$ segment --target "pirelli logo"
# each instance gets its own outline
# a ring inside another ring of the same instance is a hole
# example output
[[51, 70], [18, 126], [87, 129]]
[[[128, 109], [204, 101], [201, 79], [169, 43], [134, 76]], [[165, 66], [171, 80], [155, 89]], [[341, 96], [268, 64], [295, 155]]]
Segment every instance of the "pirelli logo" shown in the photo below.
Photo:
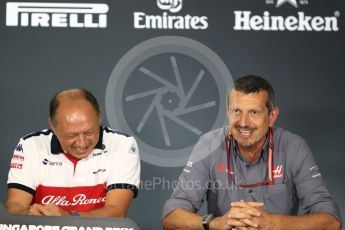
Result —
[[6, 26], [21, 27], [60, 27], [83, 28], [107, 28], [107, 13], [109, 9], [107, 4], [72, 3], [60, 3], [26, 2], [7, 2], [6, 7]]

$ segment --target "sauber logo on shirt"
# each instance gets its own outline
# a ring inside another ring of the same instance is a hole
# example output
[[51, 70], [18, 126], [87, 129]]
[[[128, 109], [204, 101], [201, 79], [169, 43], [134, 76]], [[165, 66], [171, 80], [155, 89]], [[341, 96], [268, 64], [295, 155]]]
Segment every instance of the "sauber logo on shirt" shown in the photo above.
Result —
[[282, 165], [278, 165], [280, 166], [273, 166], [273, 178], [282, 178], [283, 174], [283, 169]]

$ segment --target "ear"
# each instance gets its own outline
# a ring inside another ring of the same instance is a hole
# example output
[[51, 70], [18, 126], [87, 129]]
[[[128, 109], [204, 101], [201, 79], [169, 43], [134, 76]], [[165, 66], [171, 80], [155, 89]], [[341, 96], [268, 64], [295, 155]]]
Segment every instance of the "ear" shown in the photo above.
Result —
[[276, 121], [278, 117], [279, 113], [279, 108], [278, 106], [274, 106], [272, 109], [272, 110], [269, 115], [269, 126], [272, 127], [274, 126], [274, 124]]
[[50, 116], [48, 118], [48, 123], [51, 129], [54, 131], [54, 127], [53, 122]]

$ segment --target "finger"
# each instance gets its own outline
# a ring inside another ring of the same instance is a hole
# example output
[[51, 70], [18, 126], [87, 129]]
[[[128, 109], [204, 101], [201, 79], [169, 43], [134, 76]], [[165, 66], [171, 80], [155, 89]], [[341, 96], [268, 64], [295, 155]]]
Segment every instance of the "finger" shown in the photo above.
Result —
[[[255, 208], [251, 207], [250, 207], [241, 208], [233, 207], [229, 213], [228, 216], [228, 218], [231, 218], [233, 214], [234, 215], [238, 215], [238, 213], [243, 213], [239, 215], [243, 215], [243, 218], [248, 218], [261, 216], [261, 212]], [[250, 217], [246, 216], [249, 215]]]
[[242, 213], [234, 213], [229, 215], [230, 216], [230, 220], [233, 220], [242, 222], [245, 226], [252, 227], [258, 227], [258, 219], [257, 217], [253, 217], [249, 215]]
[[237, 219], [249, 219], [253, 217], [249, 214], [244, 212], [240, 212], [236, 211], [238, 212], [231, 212], [228, 216], [228, 218]]
[[45, 209], [49, 211], [51, 215], [58, 216], [63, 216], [64, 214], [67, 215], [66, 212], [67, 211], [65, 211], [58, 206], [54, 204], [50, 204], [45, 206], [44, 205]]
[[238, 203], [239, 202], [244, 203], [246, 201], [242, 200], [239, 200], [241, 201], [231, 202], [230, 201], [230, 205], [231, 207], [233, 203]]
[[238, 202], [231, 202], [231, 206], [234, 207], [262, 207], [263, 205], [263, 203], [261, 202], [245, 202], [242, 200]]
[[237, 227], [235, 228], [230, 229], [232, 230], [248, 230], [248, 228], [246, 227]]
[[227, 224], [233, 227], [246, 227], [246, 224], [238, 220], [234, 219], [229, 219], [231, 220], [228, 220]]
[[48, 208], [53, 208], [58, 206], [54, 204], [53, 204], [48, 204], [43, 207]]
[[48, 211], [51, 215], [57, 215], [58, 211], [56, 207], [49, 205], [50, 206], [46, 205], [48, 206], [44, 206], [44, 209]]
[[42, 215], [40, 211], [39, 212], [39, 207], [42, 205], [34, 204], [29, 207], [28, 215]]
[[258, 223], [257, 222], [252, 220], [253, 219], [241, 219], [240, 221], [246, 225], [246, 226], [251, 227], [257, 228], [258, 227]]
[[261, 207], [265, 204], [262, 202], [247, 202], [245, 203], [252, 207]]
[[40, 205], [36, 205], [35, 207], [38, 212], [42, 215], [47, 216], [51, 216], [51, 215], [50, 211], [45, 208], [44, 206]]
[[28, 215], [32, 216], [30, 215], [37, 216], [42, 215], [35, 209], [30, 208], [28, 212]]
[[231, 228], [231, 230], [259, 230], [257, 228], [249, 227], [234, 227], [236, 228]]
[[47, 210], [55, 211], [60, 209], [59, 208], [57, 205], [53, 204], [47, 204], [49, 205], [45, 205], [44, 208]]
[[229, 220], [238, 221], [242, 223], [243, 224], [238, 224], [238, 223], [237, 221], [237, 226], [241, 226], [243, 225], [247, 227], [258, 228], [259, 226], [259, 222], [257, 217], [252, 217], [248, 218], [240, 218], [242, 219], [236, 218], [232, 218]]
[[248, 230], [248, 227], [240, 227], [240, 230]]

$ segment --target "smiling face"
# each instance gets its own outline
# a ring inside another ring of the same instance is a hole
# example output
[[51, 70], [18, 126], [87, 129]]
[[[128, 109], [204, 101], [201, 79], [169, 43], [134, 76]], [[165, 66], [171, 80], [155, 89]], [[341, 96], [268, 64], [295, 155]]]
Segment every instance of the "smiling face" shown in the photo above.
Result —
[[278, 115], [278, 108], [274, 107], [271, 112], [268, 110], [267, 105], [268, 95], [266, 91], [260, 91], [256, 93], [252, 93], [246, 94], [242, 92], [233, 90], [229, 94], [229, 103], [227, 113], [229, 121], [230, 131], [232, 135], [235, 139], [239, 148], [248, 151], [254, 151], [261, 147], [264, 144], [269, 127], [273, 127]]
[[81, 159], [86, 157], [90, 154], [97, 144], [99, 139], [100, 119], [97, 113], [91, 104], [87, 100], [83, 98], [71, 100], [67, 99], [60, 102], [58, 107], [56, 111], [54, 123], [50, 120], [50, 125], [58, 139], [64, 152], [78, 159]]

